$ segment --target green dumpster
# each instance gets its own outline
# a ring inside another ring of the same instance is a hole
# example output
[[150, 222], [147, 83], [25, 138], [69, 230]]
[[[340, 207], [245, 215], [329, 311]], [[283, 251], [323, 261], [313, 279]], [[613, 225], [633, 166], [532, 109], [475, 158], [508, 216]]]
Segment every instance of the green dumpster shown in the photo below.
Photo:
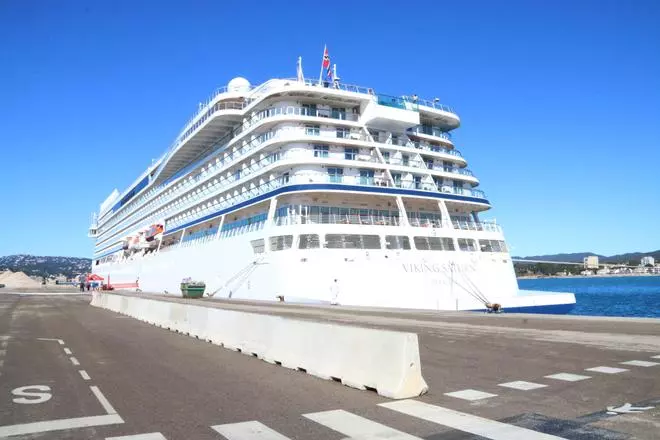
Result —
[[185, 298], [201, 298], [205, 291], [205, 283], [201, 282], [182, 282], [181, 285], [182, 296]]

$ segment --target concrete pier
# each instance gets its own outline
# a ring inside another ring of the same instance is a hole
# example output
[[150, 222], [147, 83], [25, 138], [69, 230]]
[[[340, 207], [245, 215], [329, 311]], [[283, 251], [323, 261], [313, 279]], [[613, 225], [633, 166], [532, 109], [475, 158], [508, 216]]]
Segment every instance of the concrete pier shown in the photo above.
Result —
[[[34, 296], [0, 295], [0, 335], [5, 344], [0, 386], [0, 434], [8, 426], [59, 418], [98, 415], [93, 402], [100, 400], [84, 386], [95, 384], [124, 422], [91, 428], [69, 428], [67, 438], [94, 438], [158, 432], [165, 438], [235, 438], [230, 434], [262, 425], [285, 438], [338, 439], [356, 435], [348, 426], [390, 434], [394, 431], [414, 437], [391, 437], [396, 438], [456, 439], [477, 438], [656, 439], [660, 430], [660, 319], [643, 319], [388, 310], [208, 299], [192, 300], [158, 295], [124, 293], [154, 299], [309, 320], [417, 333], [423, 375], [429, 387], [428, 394], [396, 405], [372, 392], [359, 391], [260, 361], [192, 338], [166, 331], [115, 313], [89, 306], [90, 296]], [[47, 409], [48, 403], [24, 406], [13, 402], [12, 389], [33, 384], [48, 385], [61, 405]], [[25, 359], [41, 359], [39, 364], [26, 363]], [[87, 382], [78, 370], [83, 370], [92, 380]], [[89, 402], [80, 409], [75, 400]], [[60, 395], [55, 390], [67, 383]], [[37, 343], [38, 338], [54, 339]]]

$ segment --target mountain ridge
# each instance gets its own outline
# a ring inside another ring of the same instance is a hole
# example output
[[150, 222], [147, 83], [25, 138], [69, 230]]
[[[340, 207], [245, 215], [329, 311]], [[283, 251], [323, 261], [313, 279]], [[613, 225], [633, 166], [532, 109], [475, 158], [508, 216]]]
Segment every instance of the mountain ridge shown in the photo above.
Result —
[[538, 260], [564, 262], [582, 262], [585, 257], [590, 256], [598, 256], [599, 261], [609, 263], [619, 263], [638, 264], [643, 256], [652, 256], [656, 261], [660, 262], [660, 250], [654, 250], [656, 251], [642, 252], [632, 252], [607, 256], [589, 252], [567, 253], [539, 255], [523, 257], [514, 256], [513, 259], [528, 260]]
[[53, 277], [62, 276], [69, 278], [91, 271], [92, 260], [88, 258], [57, 256], [38, 256], [27, 254], [14, 254], [16, 255], [0, 256], [0, 271], [4, 271], [9, 270], [13, 272], [23, 272], [29, 276]]

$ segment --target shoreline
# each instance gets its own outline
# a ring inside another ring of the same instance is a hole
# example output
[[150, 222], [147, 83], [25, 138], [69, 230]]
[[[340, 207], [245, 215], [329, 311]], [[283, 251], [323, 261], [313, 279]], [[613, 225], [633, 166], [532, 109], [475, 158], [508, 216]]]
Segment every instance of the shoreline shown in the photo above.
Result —
[[605, 278], [628, 277], [647, 277], [660, 276], [660, 273], [634, 273], [632, 274], [604, 274], [582, 275], [524, 275], [515, 277], [518, 279], [533, 279], [556, 278]]

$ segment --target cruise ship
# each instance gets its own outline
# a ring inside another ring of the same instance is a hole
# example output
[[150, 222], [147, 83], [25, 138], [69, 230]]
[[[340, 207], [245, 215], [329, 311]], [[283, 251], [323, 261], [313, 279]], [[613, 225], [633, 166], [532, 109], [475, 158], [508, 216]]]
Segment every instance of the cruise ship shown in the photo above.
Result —
[[454, 144], [451, 132], [460, 126], [460, 118], [451, 107], [413, 95], [387, 95], [368, 87], [345, 84], [329, 66], [327, 52], [319, 80], [304, 77], [300, 60], [296, 79], [271, 79], [256, 86], [239, 76], [202, 103], [163, 156], [151, 164], [122, 194], [115, 189], [93, 214], [89, 235], [96, 239], [91, 270], [113, 288], [179, 295], [182, 279], [204, 282], [210, 297], [325, 304], [437, 310], [492, 310], [493, 305], [511, 312], [567, 313], [575, 304], [574, 294], [520, 291], [501, 226], [480, 217], [492, 207], [464, 156]]

